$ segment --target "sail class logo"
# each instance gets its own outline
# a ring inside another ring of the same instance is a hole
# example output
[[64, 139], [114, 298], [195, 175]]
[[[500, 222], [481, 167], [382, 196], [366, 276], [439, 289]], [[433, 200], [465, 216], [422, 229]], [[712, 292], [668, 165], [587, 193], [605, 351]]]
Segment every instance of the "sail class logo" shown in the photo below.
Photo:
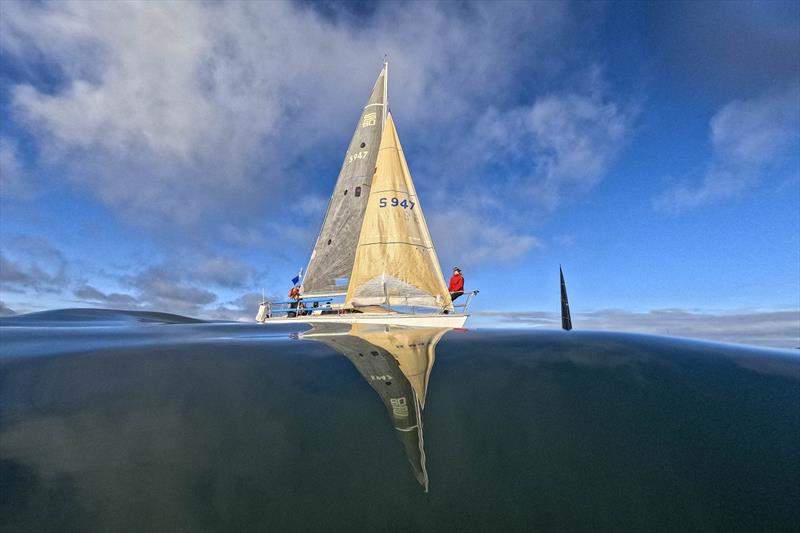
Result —
[[390, 398], [390, 403], [392, 407], [393, 414], [395, 418], [408, 418], [409, 412], [408, 405], [405, 397], [398, 398]]
[[376, 112], [372, 112], [365, 115], [364, 116], [361, 127], [375, 126], [377, 119], [377, 114]]

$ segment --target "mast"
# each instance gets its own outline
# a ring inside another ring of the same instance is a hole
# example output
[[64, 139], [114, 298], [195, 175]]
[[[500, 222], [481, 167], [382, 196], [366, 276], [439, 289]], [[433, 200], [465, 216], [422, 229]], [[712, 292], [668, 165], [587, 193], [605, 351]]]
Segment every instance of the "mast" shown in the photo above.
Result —
[[383, 108], [382, 121], [382, 129], [385, 127], [388, 110], [388, 59], [385, 54], [384, 61], [383, 73], [384, 77]]
[[561, 265], [559, 265], [560, 277], [561, 303], [561, 312], [562, 328], [567, 331], [572, 330], [572, 324], [565, 281]]

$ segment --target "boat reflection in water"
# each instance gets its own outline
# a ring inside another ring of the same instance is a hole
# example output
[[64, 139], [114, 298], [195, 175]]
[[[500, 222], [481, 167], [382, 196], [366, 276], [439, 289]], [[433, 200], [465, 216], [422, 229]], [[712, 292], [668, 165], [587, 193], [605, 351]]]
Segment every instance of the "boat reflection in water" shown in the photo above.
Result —
[[416, 479], [427, 492], [429, 483], [425, 458], [422, 413], [424, 409], [429, 378], [434, 363], [436, 346], [449, 328], [416, 328], [363, 324], [344, 325], [340, 324], [315, 324], [313, 329], [299, 336], [303, 339], [322, 342], [346, 356], [355, 366], [363, 377], [378, 394], [386, 407], [399, 439], [402, 443]]

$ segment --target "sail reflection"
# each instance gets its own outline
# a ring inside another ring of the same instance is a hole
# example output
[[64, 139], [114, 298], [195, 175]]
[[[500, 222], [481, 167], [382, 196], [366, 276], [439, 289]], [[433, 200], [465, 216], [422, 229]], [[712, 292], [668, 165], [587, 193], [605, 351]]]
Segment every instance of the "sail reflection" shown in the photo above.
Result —
[[322, 342], [346, 356], [355, 366], [361, 375], [380, 396], [386, 407], [397, 435], [404, 448], [415, 477], [427, 493], [429, 483], [425, 459], [422, 413], [424, 409], [429, 378], [434, 363], [436, 345], [450, 328], [415, 328], [361, 324], [346, 325], [338, 324], [315, 324], [313, 329], [300, 336], [305, 339]]

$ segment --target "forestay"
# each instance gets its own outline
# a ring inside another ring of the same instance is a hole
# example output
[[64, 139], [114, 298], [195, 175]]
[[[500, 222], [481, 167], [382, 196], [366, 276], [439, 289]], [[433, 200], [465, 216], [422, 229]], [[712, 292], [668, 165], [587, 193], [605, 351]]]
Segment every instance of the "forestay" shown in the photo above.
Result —
[[385, 113], [387, 68], [385, 64], [374, 86], [370, 97], [361, 114], [343, 163], [321, 228], [307, 267], [303, 287], [305, 296], [321, 296], [345, 293], [353, 266], [354, 257], [366, 207], [383, 127]]
[[415, 306], [452, 309], [452, 303], [444, 281], [440, 266], [400, 143], [391, 114], [387, 114], [372, 184], [356, 250], [354, 263], [345, 302], [346, 307], [374, 305], [403, 306]]

